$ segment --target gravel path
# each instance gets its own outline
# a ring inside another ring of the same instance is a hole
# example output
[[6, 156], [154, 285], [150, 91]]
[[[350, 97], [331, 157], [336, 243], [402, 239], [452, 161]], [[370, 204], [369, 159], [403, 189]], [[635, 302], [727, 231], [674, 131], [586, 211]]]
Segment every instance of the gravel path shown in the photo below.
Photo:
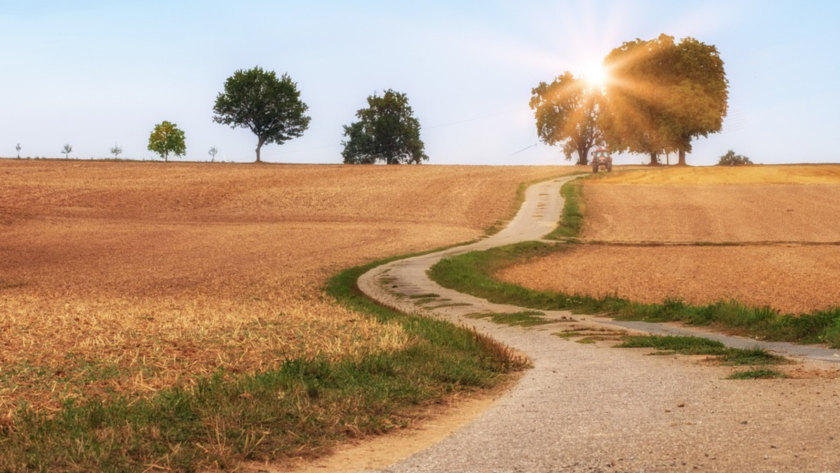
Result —
[[[647, 356], [645, 351], [612, 349], [600, 344], [580, 344], [554, 335], [572, 325], [600, 329], [617, 327], [595, 318], [574, 316], [566, 312], [545, 312], [556, 323], [529, 329], [509, 327], [463, 317], [469, 313], [518, 312], [521, 308], [495, 304], [439, 287], [425, 276], [426, 269], [442, 257], [518, 241], [538, 239], [553, 228], [562, 208], [559, 190], [566, 178], [531, 186], [521, 211], [504, 232], [472, 245], [451, 249], [444, 252], [399, 261], [376, 268], [359, 279], [359, 286], [369, 295], [391, 307], [468, 324], [529, 356], [535, 365], [512, 390], [476, 420], [443, 441], [388, 468], [384, 472], [568, 472], [773, 471], [840, 471], [840, 458], [836, 455], [840, 434], [840, 381], [830, 378], [742, 381], [724, 380], [733, 369], [670, 356]], [[436, 301], [419, 306], [411, 296], [437, 294]], [[833, 358], [836, 353], [821, 354]]]

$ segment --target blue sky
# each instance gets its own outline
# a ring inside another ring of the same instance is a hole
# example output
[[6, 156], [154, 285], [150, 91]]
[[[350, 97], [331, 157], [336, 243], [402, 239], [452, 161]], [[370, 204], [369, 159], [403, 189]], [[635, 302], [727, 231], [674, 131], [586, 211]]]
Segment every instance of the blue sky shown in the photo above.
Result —
[[[192, 1], [0, 0], [2, 75], [0, 79], [0, 156], [15, 156], [15, 143], [21, 143], [21, 155], [58, 157], [65, 142], [73, 145], [72, 158], [106, 157], [116, 141], [124, 150], [123, 158], [150, 159], [155, 155], [145, 148], [153, 125], [169, 119], [186, 132], [188, 160], [210, 160], [206, 150], [215, 145], [220, 151], [217, 160], [253, 161], [256, 139], [247, 129], [234, 129], [211, 122], [213, 102], [232, 72], [257, 66], [290, 75], [297, 83], [313, 121], [302, 138], [262, 148], [263, 161], [299, 163], [340, 163], [342, 125], [349, 124], [369, 94], [391, 88], [407, 94], [421, 125], [430, 164], [566, 164], [559, 149], [537, 145], [533, 116], [528, 106], [531, 88], [568, 70], [578, 75], [626, 40], [655, 38], [662, 32], [679, 38], [691, 36], [719, 48], [730, 82], [730, 112], [722, 132], [696, 141], [688, 164], [711, 165], [730, 148], [760, 163], [837, 162], [840, 137], [840, 53], [840, 1], [653, 1], [378, 1]], [[642, 163], [643, 155], [619, 156], [618, 164]]]

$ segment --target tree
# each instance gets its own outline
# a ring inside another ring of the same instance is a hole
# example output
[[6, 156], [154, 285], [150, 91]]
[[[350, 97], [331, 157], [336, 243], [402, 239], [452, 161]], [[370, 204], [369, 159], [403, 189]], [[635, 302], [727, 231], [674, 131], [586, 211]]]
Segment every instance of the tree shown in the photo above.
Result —
[[215, 155], [216, 155], [218, 151], [216, 147], [212, 145], [208, 151], [208, 153], [211, 157], [211, 161], [214, 161], [215, 159]]
[[168, 163], [168, 156], [171, 152], [180, 157], [186, 154], [185, 136], [184, 132], [177, 127], [177, 125], [167, 121], [163, 122], [155, 126], [149, 138], [148, 150], [152, 151], [158, 154]]
[[213, 120], [218, 123], [229, 125], [233, 128], [241, 127], [250, 129], [257, 137], [256, 162], [261, 162], [260, 153], [263, 145], [273, 143], [280, 145], [293, 138], [300, 137], [308, 127], [311, 118], [305, 115], [309, 107], [300, 100], [300, 93], [295, 82], [285, 73], [279, 80], [274, 71], [265, 71], [259, 67], [248, 70], [238, 70], [226, 80], [223, 93], [218, 94], [215, 104]]
[[583, 80], [575, 77], [568, 71], [557, 77], [550, 85], [542, 82], [532, 90], [532, 97], [529, 105], [535, 114], [537, 132], [541, 141], [550, 146], [561, 144], [567, 160], [571, 160], [572, 153], [577, 152], [579, 165], [588, 165], [588, 153], [594, 147], [602, 143], [602, 136], [598, 123], [600, 89], [590, 86]]
[[17, 159], [20, 159], [20, 152], [22, 148], [21, 147], [20, 143], [17, 143], [15, 148], [17, 152]]
[[110, 148], [110, 153], [115, 156], [113, 157], [118, 160], [118, 156], [123, 153], [122, 152], [122, 148], [115, 143], [114, 147]]
[[625, 42], [622, 46], [611, 51], [604, 61], [611, 78], [606, 87], [602, 125], [605, 136], [611, 147], [617, 150], [649, 154], [652, 164], [658, 164], [657, 155], [676, 151], [679, 155], [678, 164], [686, 165], [685, 154], [691, 151], [691, 141], [695, 138], [719, 131], [727, 111], [728, 85], [722, 61], [715, 46], [710, 46], [689, 37], [676, 43], [673, 37], [664, 34], [653, 40]]
[[73, 149], [71, 145], [68, 143], [64, 145], [61, 151], [61, 153], [65, 154], [66, 159], [69, 159], [69, 153], [71, 153]]
[[731, 166], [748, 165], [752, 165], [753, 163], [748, 157], [736, 154], [735, 154], [733, 150], [729, 150], [727, 153], [720, 157], [718, 164], [720, 166]]
[[389, 164], [418, 164], [429, 159], [424, 150], [424, 144], [420, 137], [420, 124], [418, 119], [414, 116], [406, 95], [389, 89], [380, 97], [375, 93], [367, 98], [368, 107], [357, 111], [356, 117], [360, 120], [344, 127], [344, 136], [349, 139], [341, 143], [344, 147], [342, 154], [345, 164], [372, 164], [379, 161]]

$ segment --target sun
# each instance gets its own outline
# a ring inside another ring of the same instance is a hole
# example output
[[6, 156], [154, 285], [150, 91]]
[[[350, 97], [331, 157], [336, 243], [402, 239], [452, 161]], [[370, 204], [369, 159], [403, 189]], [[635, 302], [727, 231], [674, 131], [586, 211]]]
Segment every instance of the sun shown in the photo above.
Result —
[[584, 68], [582, 76], [585, 81], [591, 86], [597, 88], [603, 88], [608, 80], [608, 74], [607, 72], [601, 63], [591, 63]]

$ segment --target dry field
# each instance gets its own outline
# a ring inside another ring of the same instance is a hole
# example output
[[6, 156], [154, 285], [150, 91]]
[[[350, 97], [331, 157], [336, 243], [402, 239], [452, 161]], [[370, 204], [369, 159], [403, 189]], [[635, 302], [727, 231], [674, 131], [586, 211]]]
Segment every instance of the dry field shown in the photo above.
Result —
[[509, 268], [498, 275], [501, 279], [539, 289], [596, 295], [613, 294], [643, 302], [660, 302], [668, 296], [699, 304], [734, 299], [756, 306], [769, 306], [784, 312], [799, 313], [840, 306], [840, 168], [835, 165], [810, 166], [761, 166], [737, 168], [672, 168], [620, 173], [587, 182], [584, 187], [584, 239], [608, 242], [734, 242], [739, 246], [715, 247], [683, 246], [665, 247], [584, 245], [568, 252]]
[[815, 166], [789, 166], [734, 168], [692, 168], [629, 172], [587, 182], [584, 192], [586, 218], [583, 236], [588, 239], [608, 241], [709, 242], [840, 242], [840, 189], [840, 165], [819, 165]]
[[571, 172], [573, 168], [543, 167], [436, 167], [254, 165], [0, 160], [0, 415], [14, 409], [22, 399], [37, 409], [57, 409], [67, 398], [84, 398], [110, 391], [139, 396], [225, 368], [232, 373], [274, 368], [288, 358], [321, 354], [334, 359], [401, 347], [407, 340], [400, 327], [378, 325], [327, 301], [319, 288], [338, 270], [385, 257], [476, 239], [488, 227], [511, 214], [518, 184]]

